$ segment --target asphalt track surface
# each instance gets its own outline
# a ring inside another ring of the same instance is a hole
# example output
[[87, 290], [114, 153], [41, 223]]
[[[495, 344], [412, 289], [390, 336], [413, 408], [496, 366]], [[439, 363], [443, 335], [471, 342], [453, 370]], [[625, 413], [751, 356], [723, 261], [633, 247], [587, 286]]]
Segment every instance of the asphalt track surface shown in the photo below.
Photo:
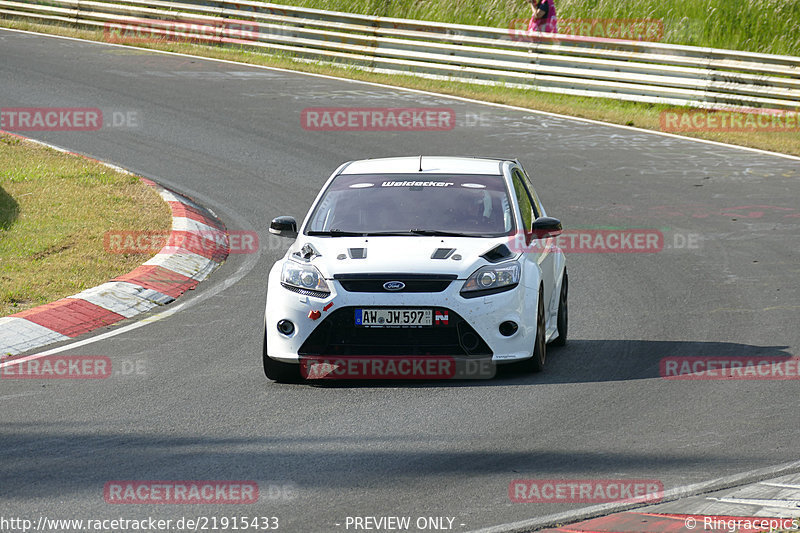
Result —
[[[640, 478], [660, 480], [668, 488], [797, 460], [800, 441], [799, 381], [675, 381], [659, 378], [659, 359], [670, 356], [790, 356], [800, 352], [800, 206], [800, 164], [794, 160], [725, 147], [394, 89], [63, 39], [0, 30], [0, 101], [3, 107], [100, 107], [108, 117], [113, 111], [135, 111], [139, 125], [88, 132], [32, 132], [27, 135], [124, 166], [189, 195], [214, 210], [232, 230], [258, 230], [262, 241], [259, 255], [234, 255], [193, 293], [181, 299], [190, 305], [167, 318], [63, 353], [108, 356], [118, 370], [138, 362], [144, 374], [117, 374], [106, 380], [3, 380], [0, 384], [0, 516], [34, 518], [178, 518], [182, 516], [278, 516], [281, 531], [342, 531], [347, 516], [449, 516], [460, 532], [578, 508], [582, 503], [519, 504], [508, 500], [511, 479]], [[417, 154], [519, 156], [549, 211], [569, 228], [612, 227], [659, 228], [669, 248], [653, 254], [570, 254], [570, 338], [567, 347], [549, 350], [548, 368], [540, 375], [503, 374], [491, 381], [328, 385], [276, 385], [264, 379], [260, 354], [267, 271], [290, 243], [267, 235], [268, 220], [283, 213], [301, 218], [330, 172], [346, 159]], [[300, 127], [301, 109], [322, 106], [445, 106], [455, 110], [459, 126], [444, 132], [311, 132]], [[115, 505], [104, 503], [103, 486], [110, 480], [256, 480], [262, 497], [252, 505]], [[674, 248], [690, 235], [699, 240], [696, 249]], [[268, 491], [279, 485], [293, 488], [287, 498]]]

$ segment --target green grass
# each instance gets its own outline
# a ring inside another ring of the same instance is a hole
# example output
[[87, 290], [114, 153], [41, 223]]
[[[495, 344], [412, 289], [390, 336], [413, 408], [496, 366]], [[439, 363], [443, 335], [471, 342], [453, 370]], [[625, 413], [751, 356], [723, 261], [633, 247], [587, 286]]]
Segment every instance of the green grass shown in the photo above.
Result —
[[[558, 18], [576, 19], [611, 18], [619, 19], [650, 18], [663, 20], [664, 33], [661, 42], [779, 54], [800, 55], [800, 2], [795, 0], [692, 0], [685, 2], [666, 2], [662, 0], [554, 0]], [[372, 15], [508, 28], [512, 20], [531, 17], [530, 7], [522, 0], [307, 0], [282, 0], [284, 4]]]
[[117, 172], [97, 163], [72, 155], [65, 154], [6, 135], [0, 135], [0, 316], [5, 316], [79, 292], [132, 270], [148, 259], [147, 254], [116, 254], [106, 252], [102, 241], [106, 231], [128, 230], [168, 231], [171, 225], [171, 212], [154, 189], [141, 183], [138, 177]]

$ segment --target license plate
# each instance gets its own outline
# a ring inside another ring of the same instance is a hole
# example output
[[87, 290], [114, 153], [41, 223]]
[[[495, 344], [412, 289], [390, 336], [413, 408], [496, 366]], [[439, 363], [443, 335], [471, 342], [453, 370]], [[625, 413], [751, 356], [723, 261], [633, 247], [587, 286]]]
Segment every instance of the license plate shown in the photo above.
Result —
[[355, 326], [383, 327], [414, 326], [432, 326], [432, 309], [355, 309]]

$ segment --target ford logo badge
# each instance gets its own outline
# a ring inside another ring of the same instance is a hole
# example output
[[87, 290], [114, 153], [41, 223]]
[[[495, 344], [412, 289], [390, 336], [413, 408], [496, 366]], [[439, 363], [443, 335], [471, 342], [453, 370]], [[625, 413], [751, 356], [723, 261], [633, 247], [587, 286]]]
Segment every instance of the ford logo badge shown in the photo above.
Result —
[[383, 284], [383, 288], [388, 291], [398, 291], [404, 289], [406, 285], [400, 281], [390, 281]]

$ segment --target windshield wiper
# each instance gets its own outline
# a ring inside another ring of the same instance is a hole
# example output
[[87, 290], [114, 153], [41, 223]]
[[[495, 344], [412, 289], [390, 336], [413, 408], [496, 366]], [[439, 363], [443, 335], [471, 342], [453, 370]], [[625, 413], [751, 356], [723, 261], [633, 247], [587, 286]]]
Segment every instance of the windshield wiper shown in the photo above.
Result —
[[429, 236], [440, 236], [463, 237], [473, 237], [477, 234], [472, 234], [460, 232], [455, 232], [438, 230], [426, 229], [412, 229], [408, 232], [414, 235]]
[[309, 230], [306, 235], [313, 236], [349, 237], [389, 236], [413, 236], [418, 234], [408, 231], [346, 231], [338, 229], [332, 229], [328, 231], [316, 230]]
[[436, 230], [418, 229], [411, 229], [409, 230], [375, 231], [369, 232], [365, 232], [363, 236], [440, 236], [463, 237], [473, 237], [477, 235], [472, 234], [457, 232], [452, 232]]
[[343, 237], [359, 237], [368, 235], [364, 232], [359, 232], [345, 231], [335, 228], [328, 231], [316, 230], [309, 230], [306, 235], [313, 236], [320, 236]]
[[354, 231], [346, 231], [334, 228], [328, 231], [316, 230], [309, 230], [306, 235], [313, 236], [350, 237], [388, 236], [439, 236], [462, 237], [473, 237], [477, 234], [470, 234], [466, 233], [424, 229], [414, 229], [403, 231], [364, 231], [360, 232]]

